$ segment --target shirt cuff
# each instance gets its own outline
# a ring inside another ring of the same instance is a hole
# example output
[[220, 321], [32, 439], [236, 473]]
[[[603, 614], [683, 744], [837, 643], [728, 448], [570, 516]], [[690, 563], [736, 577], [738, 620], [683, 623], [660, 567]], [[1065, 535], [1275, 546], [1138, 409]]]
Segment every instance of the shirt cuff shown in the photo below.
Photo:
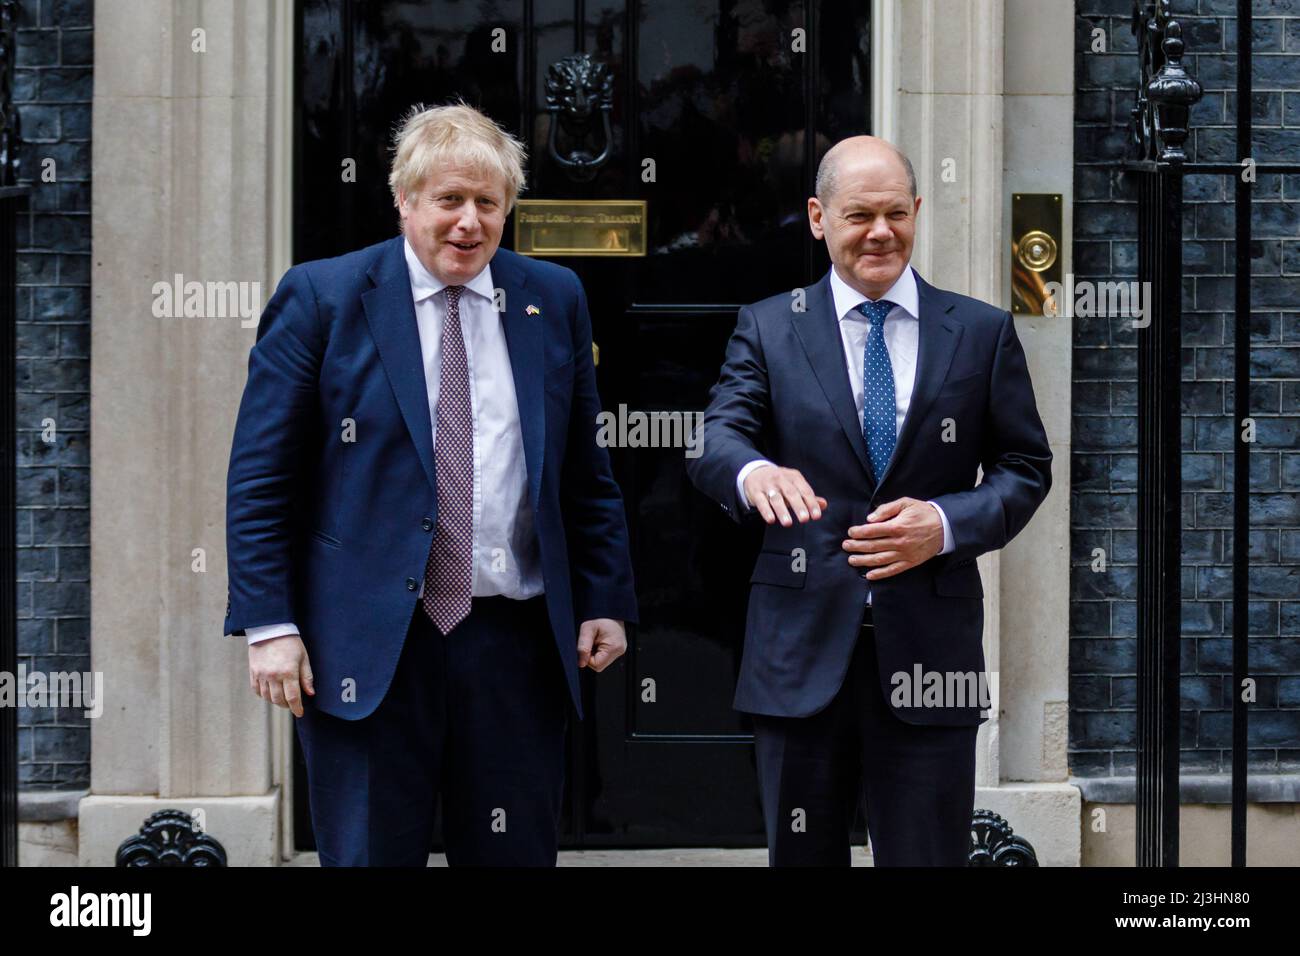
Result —
[[744, 489], [744, 483], [749, 474], [760, 466], [771, 465], [775, 464], [765, 459], [759, 459], [747, 463], [739, 471], [736, 483], [738, 497], [744, 507], [749, 511], [753, 507], [748, 500], [747, 496]]
[[245, 628], [248, 645], [281, 636], [300, 634], [298, 627], [291, 623], [276, 624], [250, 627]]
[[951, 552], [955, 547], [948, 519], [942, 508], [937, 503], [930, 501], [929, 503], [938, 513], [942, 523], [944, 544], [942, 550], [938, 553], [941, 555]]

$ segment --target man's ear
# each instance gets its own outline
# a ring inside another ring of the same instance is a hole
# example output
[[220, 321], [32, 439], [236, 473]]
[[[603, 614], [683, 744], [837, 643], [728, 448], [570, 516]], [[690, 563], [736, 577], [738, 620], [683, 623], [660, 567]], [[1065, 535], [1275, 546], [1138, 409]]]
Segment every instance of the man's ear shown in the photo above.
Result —
[[810, 230], [815, 239], [821, 241], [824, 237], [824, 228], [822, 222], [824, 211], [819, 201], [815, 196], [808, 199], [808, 211]]

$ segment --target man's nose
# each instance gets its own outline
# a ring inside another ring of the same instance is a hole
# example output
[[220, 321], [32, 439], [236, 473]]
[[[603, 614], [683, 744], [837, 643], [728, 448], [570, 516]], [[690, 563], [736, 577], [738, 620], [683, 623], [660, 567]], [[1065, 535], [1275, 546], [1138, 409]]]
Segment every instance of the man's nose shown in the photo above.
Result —
[[462, 206], [458, 226], [467, 233], [475, 230], [478, 222], [477, 209], [473, 200], [467, 202]]
[[868, 234], [868, 238], [880, 242], [885, 242], [892, 238], [893, 234], [887, 219], [881, 216], [874, 219]]

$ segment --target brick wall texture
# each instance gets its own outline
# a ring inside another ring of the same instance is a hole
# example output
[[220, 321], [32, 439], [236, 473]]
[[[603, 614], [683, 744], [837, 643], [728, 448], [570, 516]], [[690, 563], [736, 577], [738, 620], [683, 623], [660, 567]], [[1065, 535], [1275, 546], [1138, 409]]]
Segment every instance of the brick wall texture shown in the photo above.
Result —
[[[1230, 175], [1191, 175], [1185, 181], [1182, 388], [1182, 601], [1181, 759], [1184, 773], [1222, 773], [1230, 771], [1233, 475], [1234, 181]], [[1127, 317], [1073, 319], [1070, 721], [1069, 763], [1078, 776], [1129, 776], [1135, 772], [1136, 576], [1136, 332]], [[1250, 455], [1250, 671], [1258, 697], [1249, 709], [1248, 763], [1253, 772], [1300, 771], [1300, 329], [1300, 176], [1260, 175], [1252, 196], [1251, 413], [1258, 427]], [[1137, 271], [1137, 210], [1134, 183], [1113, 165], [1129, 155], [1128, 124], [1139, 73], [1129, 0], [1079, 0], [1076, 7], [1074, 271], [1078, 280], [1134, 279]], [[1236, 162], [1236, 0], [1172, 0], [1186, 43], [1185, 66], [1206, 90], [1191, 116], [1190, 159], [1203, 162]], [[1254, 0], [1253, 156], [1258, 163], [1294, 163], [1300, 155], [1300, 0]], [[1096, 29], [1104, 31], [1106, 52], [1092, 52]], [[1093, 570], [1096, 548], [1106, 553], [1106, 571]]]

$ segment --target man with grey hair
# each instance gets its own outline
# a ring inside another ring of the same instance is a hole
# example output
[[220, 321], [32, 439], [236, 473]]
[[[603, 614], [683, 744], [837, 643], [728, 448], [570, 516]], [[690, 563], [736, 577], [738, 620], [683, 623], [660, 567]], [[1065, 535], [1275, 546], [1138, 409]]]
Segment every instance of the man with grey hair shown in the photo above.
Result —
[[227, 525], [229, 594], [224, 633], [247, 636], [251, 689], [294, 714], [306, 761], [313, 827], [322, 865], [426, 865], [438, 797], [449, 864], [555, 865], [569, 706], [582, 718], [579, 669], [604, 670], [626, 650], [625, 624], [637, 615], [622, 498], [595, 432], [598, 412], [590, 317], [582, 284], [571, 270], [499, 249], [505, 220], [524, 184], [523, 146], [486, 116], [464, 103], [409, 111], [396, 135], [390, 181], [402, 234], [337, 258], [299, 264], [287, 271], [261, 317], [235, 430], [228, 474]]
[[735, 519], [765, 521], [763, 545], [752, 573], [745, 642], [734, 707], [753, 716], [760, 791], [772, 864], [849, 864], [849, 835], [863, 789], [875, 865], [965, 865], [973, 807], [976, 733], [989, 705], [982, 650], [982, 586], [974, 558], [1004, 545], [1024, 527], [1051, 487], [1051, 456], [1012, 316], [1003, 309], [929, 285], [909, 266], [920, 200], [910, 162], [895, 146], [873, 136], [842, 140], [825, 153], [808, 206], [811, 233], [825, 243], [833, 266], [817, 284], [743, 307], [703, 421], [703, 456], [685, 462], [692, 481]]

